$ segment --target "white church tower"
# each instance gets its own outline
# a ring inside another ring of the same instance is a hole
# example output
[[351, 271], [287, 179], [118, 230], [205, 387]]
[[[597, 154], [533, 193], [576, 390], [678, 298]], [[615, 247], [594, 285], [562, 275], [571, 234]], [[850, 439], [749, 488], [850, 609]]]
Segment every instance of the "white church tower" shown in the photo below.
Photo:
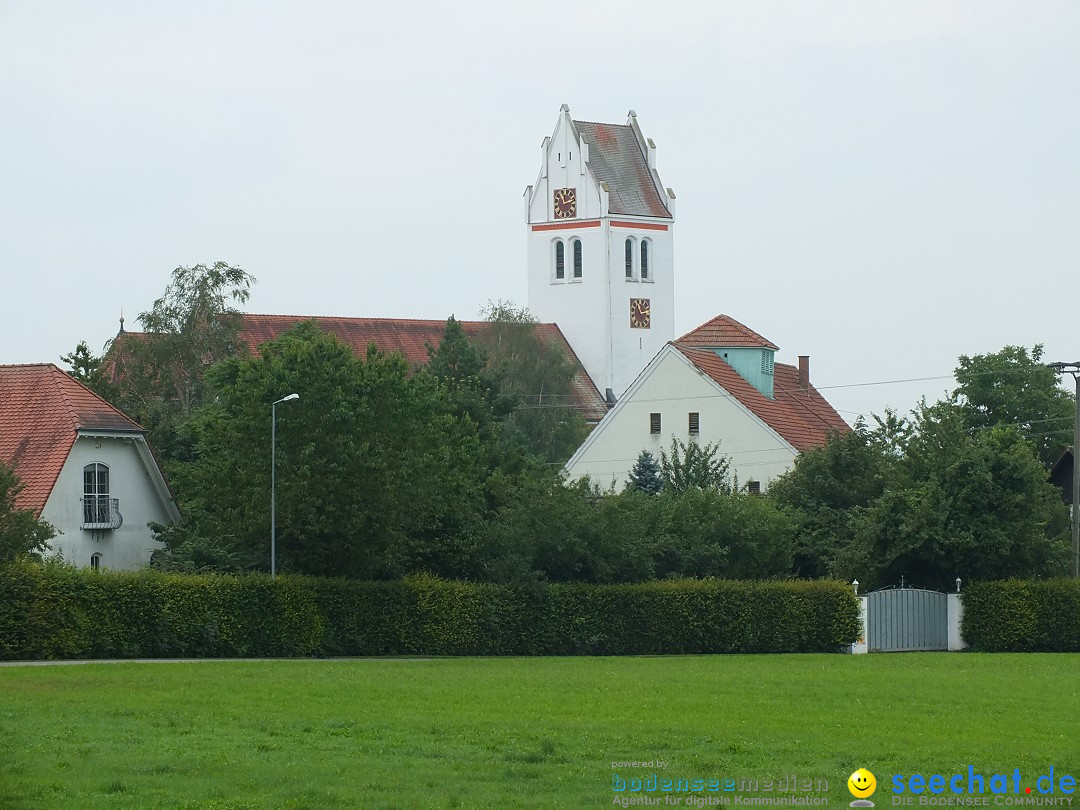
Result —
[[673, 223], [674, 192], [663, 187], [656, 170], [656, 144], [643, 136], [632, 110], [625, 125], [574, 121], [564, 103], [553, 136], [543, 139], [541, 175], [525, 192], [528, 251], [528, 308], [542, 322], [556, 322], [601, 393], [617, 399], [674, 334]]

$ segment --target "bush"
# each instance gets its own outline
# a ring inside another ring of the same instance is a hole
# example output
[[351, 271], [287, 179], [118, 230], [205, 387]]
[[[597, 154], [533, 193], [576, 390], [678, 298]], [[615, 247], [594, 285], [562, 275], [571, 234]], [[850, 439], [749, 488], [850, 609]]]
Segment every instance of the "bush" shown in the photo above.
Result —
[[1044, 581], [1012, 580], [973, 583], [965, 588], [963, 598], [962, 636], [973, 649], [981, 651], [1010, 652], [1080, 652], [1080, 581], [1071, 579], [1053, 579]]
[[165, 574], [158, 572], [96, 572], [59, 565], [20, 561], [0, 567], [0, 659], [390, 655], [584, 655], [804, 652], [835, 651], [859, 636], [858, 605], [847, 584], [832, 582], [741, 582], [705, 579], [617, 585], [553, 584], [499, 585], [447, 581], [423, 576], [388, 583], [294, 576]]

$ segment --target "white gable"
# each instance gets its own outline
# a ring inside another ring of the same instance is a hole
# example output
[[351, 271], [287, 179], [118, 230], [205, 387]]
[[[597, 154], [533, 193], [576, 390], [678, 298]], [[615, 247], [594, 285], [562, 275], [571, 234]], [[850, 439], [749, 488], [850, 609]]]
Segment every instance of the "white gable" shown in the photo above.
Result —
[[[647, 450], [659, 460], [661, 450], [670, 451], [672, 439], [703, 443], [720, 442], [720, 452], [731, 459], [732, 469], [742, 487], [751, 480], [763, 483], [761, 488], [792, 467], [798, 451], [722, 387], [699, 371], [672, 345], [663, 349], [590, 435], [566, 465], [566, 471], [573, 478], [588, 476], [604, 488], [613, 482], [621, 490], [641, 450]], [[698, 413], [699, 434], [690, 434], [690, 416]], [[652, 433], [653, 414], [660, 415], [660, 433]]]

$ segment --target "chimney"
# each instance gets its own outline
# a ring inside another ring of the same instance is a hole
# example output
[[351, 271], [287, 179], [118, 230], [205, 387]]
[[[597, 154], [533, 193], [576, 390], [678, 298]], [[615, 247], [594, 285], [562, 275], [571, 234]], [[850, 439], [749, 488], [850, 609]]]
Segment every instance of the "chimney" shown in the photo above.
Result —
[[809, 382], [809, 364], [810, 358], [806, 355], [801, 355], [798, 357], [799, 387], [805, 392], [809, 392], [810, 383]]

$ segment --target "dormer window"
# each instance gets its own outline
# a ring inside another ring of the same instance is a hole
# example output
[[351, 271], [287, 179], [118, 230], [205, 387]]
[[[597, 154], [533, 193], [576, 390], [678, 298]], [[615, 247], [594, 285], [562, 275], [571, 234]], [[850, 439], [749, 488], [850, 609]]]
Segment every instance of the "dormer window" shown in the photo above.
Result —
[[640, 246], [640, 278], [643, 280], [648, 280], [650, 276], [649, 263], [649, 240], [643, 239]]
[[572, 239], [573, 255], [573, 277], [576, 279], [582, 279], [582, 264], [583, 260], [582, 249], [582, 244], [580, 239]]
[[565, 279], [565, 246], [562, 240], [555, 241], [555, 279], [560, 281]]
[[633, 278], [633, 239], [628, 237], [625, 241], [625, 248], [624, 252], [625, 262], [625, 276], [628, 280]]
[[772, 375], [774, 372], [774, 361], [773, 352], [768, 350], [763, 350], [761, 358], [761, 373], [767, 375]]

